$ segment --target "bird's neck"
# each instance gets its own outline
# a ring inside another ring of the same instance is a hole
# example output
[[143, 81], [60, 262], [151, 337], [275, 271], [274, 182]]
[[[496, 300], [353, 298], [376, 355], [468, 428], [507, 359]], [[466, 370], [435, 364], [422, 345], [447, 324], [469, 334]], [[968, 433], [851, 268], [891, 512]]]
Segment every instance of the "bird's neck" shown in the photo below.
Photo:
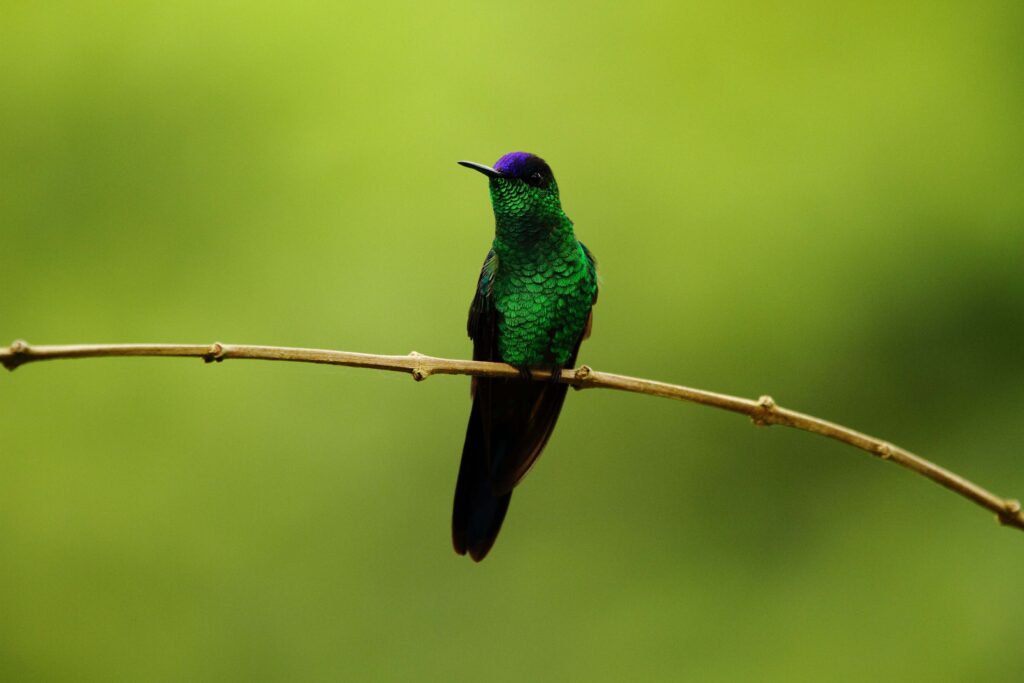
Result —
[[525, 220], [520, 217], [512, 219], [496, 216], [496, 231], [493, 247], [501, 262], [509, 263], [539, 258], [545, 259], [575, 248], [576, 242], [571, 221], [562, 211], [555, 214], [532, 220]]

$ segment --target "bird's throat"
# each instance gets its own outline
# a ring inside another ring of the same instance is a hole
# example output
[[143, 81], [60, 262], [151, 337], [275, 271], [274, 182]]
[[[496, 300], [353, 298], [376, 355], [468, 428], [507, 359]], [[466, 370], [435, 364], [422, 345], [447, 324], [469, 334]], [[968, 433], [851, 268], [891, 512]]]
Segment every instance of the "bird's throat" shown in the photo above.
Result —
[[501, 216], [496, 214], [496, 229], [493, 247], [501, 262], [508, 264], [525, 260], [532, 261], [538, 257], [542, 259], [553, 255], [575, 250], [576, 240], [574, 235], [572, 222], [563, 214], [528, 220], [521, 217], [503, 220]]

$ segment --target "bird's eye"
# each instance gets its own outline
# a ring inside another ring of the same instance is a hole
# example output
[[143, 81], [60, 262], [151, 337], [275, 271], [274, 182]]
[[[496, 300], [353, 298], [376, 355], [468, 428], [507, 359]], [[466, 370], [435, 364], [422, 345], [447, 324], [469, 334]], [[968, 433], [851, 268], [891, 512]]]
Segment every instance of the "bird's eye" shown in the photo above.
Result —
[[539, 172], [535, 172], [530, 175], [527, 181], [530, 184], [536, 187], [541, 187], [544, 183], [543, 175]]

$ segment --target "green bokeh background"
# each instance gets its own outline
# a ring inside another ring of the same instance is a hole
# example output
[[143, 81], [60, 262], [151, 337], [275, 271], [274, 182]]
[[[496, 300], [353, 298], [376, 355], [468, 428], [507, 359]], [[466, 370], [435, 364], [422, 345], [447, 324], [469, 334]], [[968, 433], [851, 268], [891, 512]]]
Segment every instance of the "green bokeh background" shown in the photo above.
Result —
[[[577, 232], [598, 257], [603, 280], [593, 334], [580, 359], [594, 367], [748, 396], [771, 393], [780, 403], [886, 437], [1006, 495], [1024, 495], [1024, 3], [1011, 2], [689, 3], [26, 3], [0, 3], [0, 339], [42, 343], [223, 341], [466, 357], [465, 314], [493, 226], [483, 178], [454, 165], [461, 158], [490, 162], [513, 148], [539, 152], [553, 165]], [[439, 377], [418, 385], [402, 375], [290, 364], [141, 359], [40, 363], [0, 377], [0, 681], [517, 680], [1024, 681], [1024, 536], [938, 486], [837, 443], [700, 407], [604, 391], [572, 393], [545, 456], [518, 491], [494, 553], [480, 566], [452, 554], [447, 524], [468, 406], [467, 379]]]

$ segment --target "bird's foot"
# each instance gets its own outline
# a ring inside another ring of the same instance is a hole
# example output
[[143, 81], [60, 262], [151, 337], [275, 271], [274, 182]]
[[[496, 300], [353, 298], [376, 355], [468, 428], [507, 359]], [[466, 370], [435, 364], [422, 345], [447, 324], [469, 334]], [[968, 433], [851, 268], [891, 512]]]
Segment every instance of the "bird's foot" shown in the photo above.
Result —
[[[552, 384], [558, 384], [561, 379], [562, 366], [558, 365], [553, 365], [548, 368], [536, 368], [539, 369], [546, 369], [550, 371], [550, 376], [544, 380]], [[522, 380], [527, 381], [534, 381], [533, 370], [527, 366], [515, 366]]]
[[550, 370], [551, 373], [549, 379], [548, 377], [548, 382], [552, 385], [558, 384], [560, 382], [562, 370], [562, 366], [558, 365], [553, 365]]

